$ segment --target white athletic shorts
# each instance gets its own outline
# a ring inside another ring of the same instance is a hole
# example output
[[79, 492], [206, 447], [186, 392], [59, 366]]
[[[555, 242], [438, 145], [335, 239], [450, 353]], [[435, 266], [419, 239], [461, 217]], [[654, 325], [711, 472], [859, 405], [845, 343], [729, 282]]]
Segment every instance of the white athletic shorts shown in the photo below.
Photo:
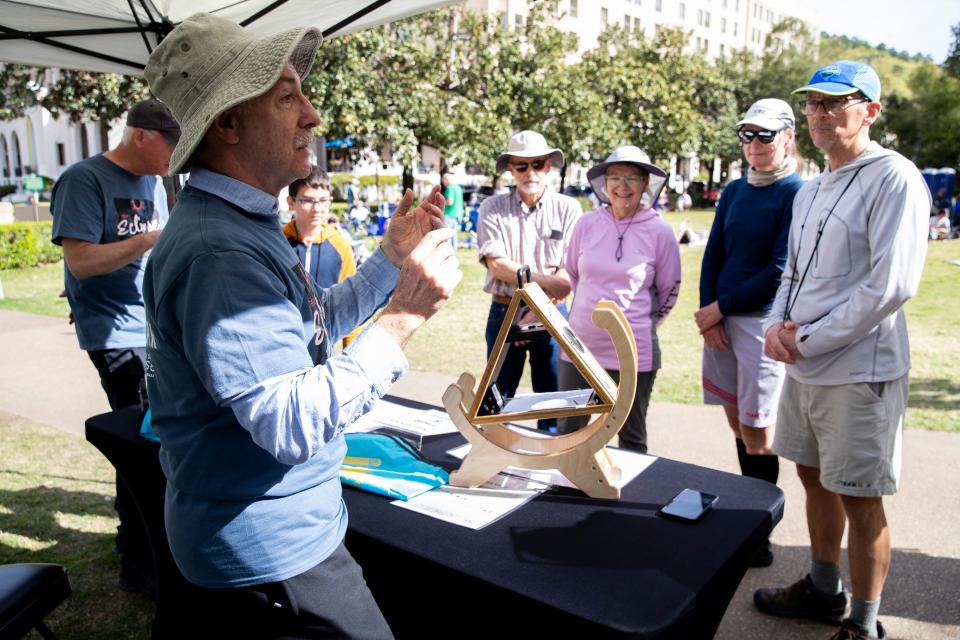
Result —
[[741, 424], [758, 428], [773, 426], [777, 421], [777, 411], [785, 374], [784, 365], [768, 357], [763, 350], [764, 342], [762, 332], [763, 316], [726, 316], [722, 322], [728, 339], [727, 349], [720, 352], [704, 345], [702, 377], [705, 404], [718, 404], [738, 407], [739, 420]]

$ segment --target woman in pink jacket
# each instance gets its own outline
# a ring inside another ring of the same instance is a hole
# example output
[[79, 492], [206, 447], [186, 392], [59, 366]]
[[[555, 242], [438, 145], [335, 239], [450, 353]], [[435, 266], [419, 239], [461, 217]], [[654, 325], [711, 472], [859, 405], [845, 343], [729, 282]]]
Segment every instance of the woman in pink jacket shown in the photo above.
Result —
[[[606, 332], [592, 324], [591, 313], [602, 298], [614, 301], [624, 313], [632, 329], [637, 346], [638, 368], [636, 395], [633, 408], [619, 435], [621, 447], [646, 453], [646, 415], [656, 373], [662, 363], [656, 330], [675, 304], [680, 284], [681, 268], [679, 251], [672, 228], [652, 209], [666, 180], [666, 174], [651, 163], [646, 153], [633, 145], [617, 148], [604, 162], [590, 169], [586, 177], [603, 206], [581, 218], [574, 227], [568, 247], [566, 262], [574, 297], [568, 320], [572, 329], [614, 379], [619, 382], [619, 364], [612, 341]], [[562, 352], [559, 373], [560, 388], [565, 390], [585, 388], [587, 384], [566, 354]], [[568, 433], [586, 425], [585, 416], [560, 420], [559, 432]]]

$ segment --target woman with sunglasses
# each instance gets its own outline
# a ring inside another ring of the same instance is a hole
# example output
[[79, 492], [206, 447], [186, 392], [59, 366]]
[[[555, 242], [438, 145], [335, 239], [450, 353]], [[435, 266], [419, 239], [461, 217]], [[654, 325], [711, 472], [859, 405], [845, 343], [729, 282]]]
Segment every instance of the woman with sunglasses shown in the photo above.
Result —
[[[771, 307], [785, 266], [793, 199], [801, 185], [792, 151], [795, 138], [795, 120], [791, 107], [780, 99], [762, 99], [753, 104], [736, 127], [749, 168], [746, 176], [728, 184], [720, 199], [703, 259], [700, 283], [700, 308], [694, 316], [704, 342], [702, 377], [705, 403], [722, 405], [735, 439], [742, 474], [776, 484], [780, 467], [772, 449], [774, 429], [785, 367], [764, 354], [763, 321]], [[753, 560], [753, 566], [769, 566], [773, 559], [768, 539]]]
[[[652, 207], [666, 181], [666, 174], [651, 163], [646, 153], [633, 145], [617, 148], [604, 162], [589, 169], [587, 176], [595, 194], [603, 205], [580, 219], [574, 228], [567, 252], [566, 264], [575, 297], [568, 317], [571, 328], [613, 378], [619, 382], [619, 363], [612, 340], [606, 332], [593, 324], [591, 316], [596, 305], [602, 299], [614, 300], [626, 316], [636, 340], [638, 366], [636, 393], [632, 410], [619, 434], [619, 446], [641, 452], [647, 452], [646, 415], [655, 377], [660, 365], [660, 351], [656, 330], [674, 306], [679, 289], [681, 270], [679, 250], [671, 227]], [[560, 387], [565, 390], [585, 388], [587, 384], [566, 354], [562, 352], [559, 367]], [[568, 433], [586, 425], [586, 416], [563, 419], [558, 426], [561, 433]]]

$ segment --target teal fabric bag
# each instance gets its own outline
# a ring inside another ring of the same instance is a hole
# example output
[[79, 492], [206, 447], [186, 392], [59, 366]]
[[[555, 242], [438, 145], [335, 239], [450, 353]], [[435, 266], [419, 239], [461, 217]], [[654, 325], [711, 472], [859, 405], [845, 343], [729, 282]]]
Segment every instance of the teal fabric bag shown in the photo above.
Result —
[[151, 411], [148, 406], [143, 418], [140, 429], [140, 436], [148, 440], [159, 443], [160, 439], [152, 427], [151, 420]]
[[340, 479], [343, 484], [371, 492], [406, 501], [429, 490], [448, 483], [449, 475], [447, 471], [425, 461], [419, 452], [402, 439], [391, 435], [367, 433], [344, 434], [348, 449], [340, 471]]

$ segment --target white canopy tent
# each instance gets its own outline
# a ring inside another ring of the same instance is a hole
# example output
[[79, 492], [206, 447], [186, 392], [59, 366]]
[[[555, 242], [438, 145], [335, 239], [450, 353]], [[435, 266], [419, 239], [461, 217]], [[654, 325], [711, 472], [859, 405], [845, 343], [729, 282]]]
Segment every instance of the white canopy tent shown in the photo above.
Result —
[[136, 75], [141, 74], [151, 52], [163, 37], [184, 19], [197, 12], [208, 12], [234, 21], [264, 35], [303, 25], [316, 26], [326, 38], [376, 26], [454, 3], [459, 0], [0, 0], [0, 61], [36, 66], [47, 66]]

